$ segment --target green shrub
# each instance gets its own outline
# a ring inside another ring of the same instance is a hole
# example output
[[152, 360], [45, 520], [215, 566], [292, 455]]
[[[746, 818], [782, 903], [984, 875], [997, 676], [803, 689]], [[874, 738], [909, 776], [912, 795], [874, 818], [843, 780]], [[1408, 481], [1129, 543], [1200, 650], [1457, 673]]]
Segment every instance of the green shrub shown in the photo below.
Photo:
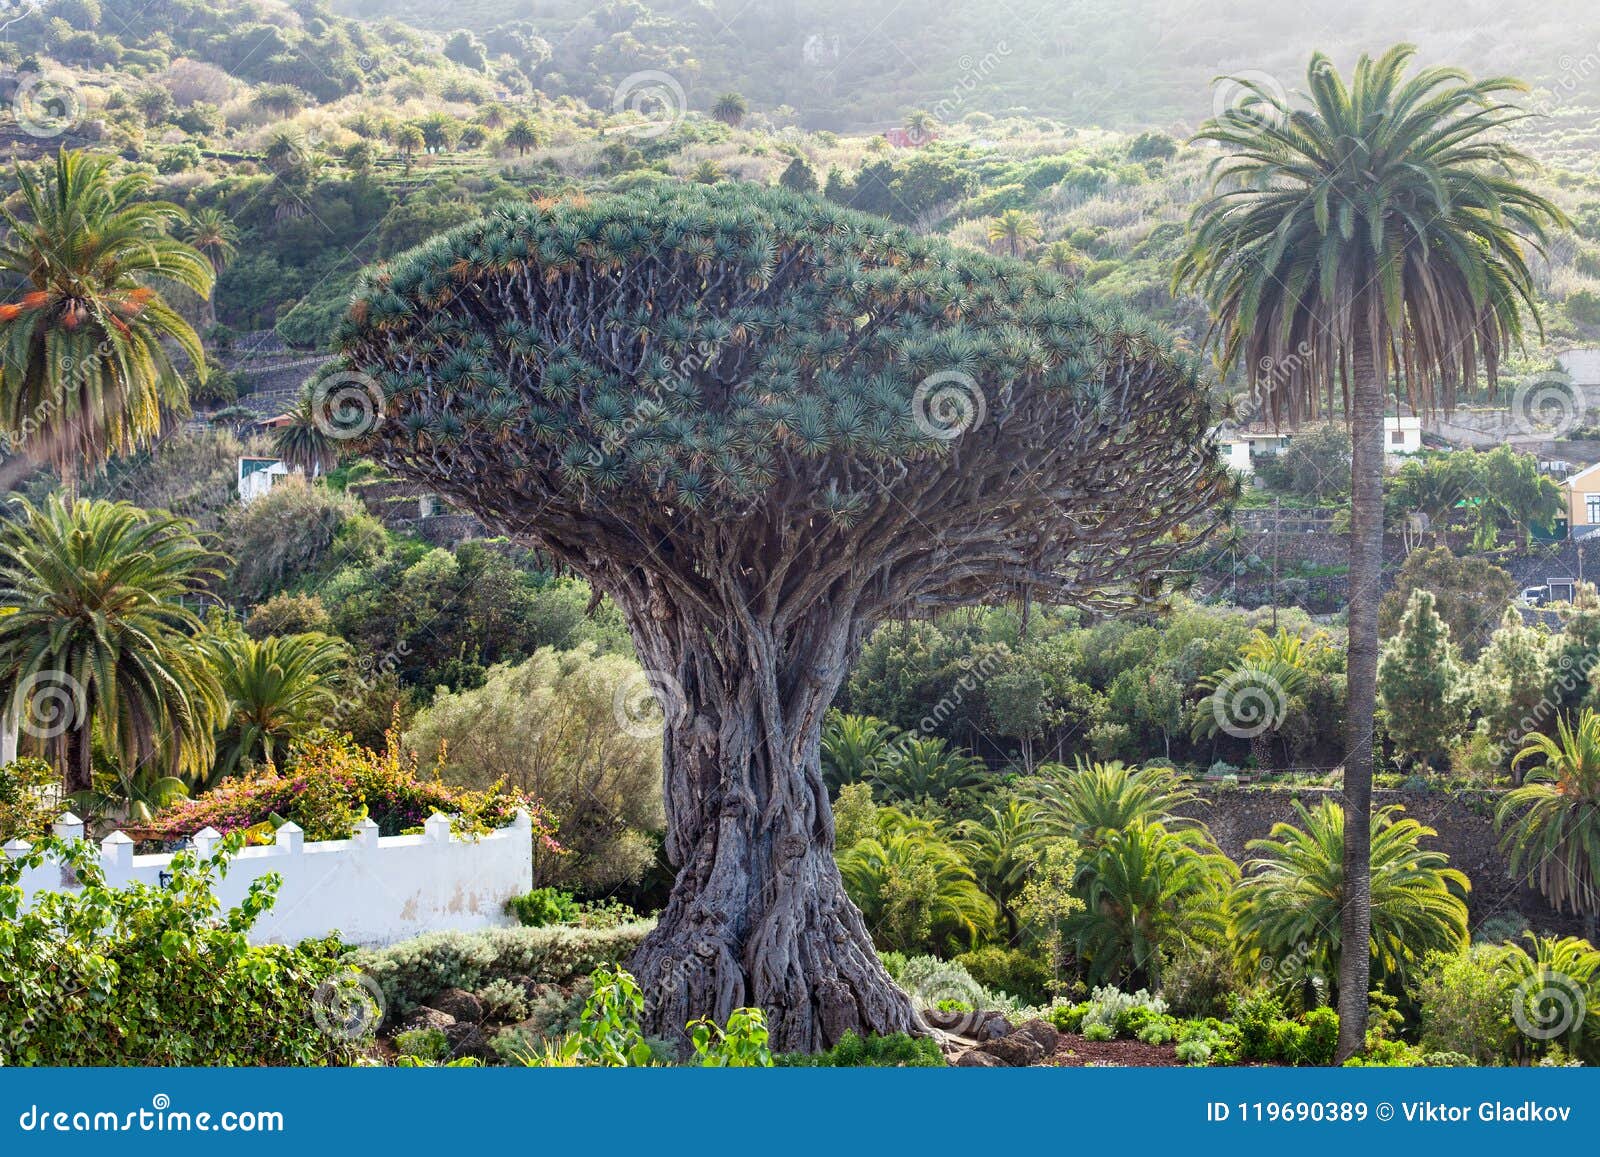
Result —
[[535, 888], [524, 894], [507, 899], [505, 906], [507, 911], [517, 917], [520, 924], [525, 927], [537, 927], [573, 921], [578, 914], [578, 906], [570, 893], [551, 887]]
[[1256, 1059], [1280, 1059], [1294, 1065], [1328, 1066], [1333, 1063], [1336, 1051], [1339, 1022], [1337, 1012], [1328, 1008], [1318, 1008], [1308, 1012], [1299, 1020], [1277, 1020], [1269, 1028], [1271, 1043], [1270, 1053], [1260, 1055]]
[[1420, 1048], [1431, 1052], [1465, 1054], [1476, 1064], [1493, 1065], [1509, 1060], [1516, 1043], [1516, 1032], [1512, 1019], [1512, 986], [1502, 963], [1507, 951], [1504, 945], [1475, 944], [1465, 953], [1432, 953], [1424, 962], [1425, 970], [1416, 990], [1421, 1010]]
[[814, 1054], [785, 1054], [775, 1059], [778, 1065], [790, 1067], [944, 1067], [946, 1062], [937, 1042], [930, 1037], [913, 1037], [905, 1033], [860, 1036], [853, 1032], [847, 1032], [833, 1048]]
[[660, 1048], [645, 1038], [641, 1025], [645, 1001], [633, 977], [622, 969], [599, 968], [591, 975], [593, 989], [585, 1005], [579, 1023], [569, 1035], [539, 1052], [515, 1056], [512, 1061], [530, 1067], [637, 1067], [663, 1063], [666, 1058]]
[[[576, 1029], [557, 1044], [536, 1053], [513, 1054], [513, 1061], [532, 1067], [634, 1067], [670, 1063], [670, 1049], [661, 1042], [646, 1039], [641, 1028], [645, 999], [632, 975], [621, 969], [599, 968], [591, 976], [593, 988]], [[774, 1062], [767, 1045], [769, 1035], [761, 1009], [741, 1008], [733, 1010], [722, 1027], [705, 1018], [686, 1025], [692, 1052], [691, 1064], [703, 1067], [770, 1067]]]
[[1230, 1001], [1230, 1020], [1239, 1035], [1241, 1057], [1258, 1060], [1272, 1060], [1280, 1057], [1281, 1033], [1278, 1026], [1286, 1021], [1283, 1008], [1277, 998], [1263, 990], [1242, 997], [1236, 996]]
[[1082, 1034], [1085, 1040], [1099, 1042], [1114, 1040], [1114, 1033], [1112, 1028], [1106, 1024], [1097, 1022], [1085, 1025]]
[[1180, 1062], [1188, 1065], [1233, 1064], [1239, 1059], [1239, 1032], [1233, 1025], [1215, 1018], [1182, 1022], [1178, 1027], [1175, 1055]]
[[1175, 951], [1161, 968], [1161, 987], [1163, 997], [1175, 1013], [1189, 1018], [1226, 1015], [1228, 997], [1240, 988], [1236, 954], [1227, 946], [1205, 946], [1186, 943]]
[[49, 763], [37, 758], [22, 757], [0, 767], [0, 844], [19, 838], [32, 839], [48, 833], [52, 823], [60, 809], [47, 792], [59, 785], [61, 777]]
[[643, 918], [638, 912], [628, 905], [612, 898], [579, 902], [570, 921], [578, 926], [591, 929], [611, 929], [638, 922]]
[[503, 978], [497, 978], [489, 982], [475, 993], [483, 1007], [487, 1018], [502, 1021], [520, 1021], [528, 1015], [526, 994], [521, 985]]
[[941, 1001], [958, 1000], [973, 1009], [1004, 1009], [1011, 1003], [998, 999], [982, 987], [961, 964], [924, 955], [905, 958], [896, 978], [901, 987], [905, 989], [919, 1009], [936, 1008]]
[[575, 1030], [581, 1021], [583, 1011], [593, 987], [586, 977], [567, 991], [551, 986], [526, 1001], [527, 1014], [520, 1023], [503, 1030], [491, 1040], [491, 1048], [507, 1063], [521, 1063], [520, 1058], [538, 1051]]
[[1161, 1017], [1149, 1021], [1135, 1033], [1137, 1039], [1146, 1044], [1159, 1045], [1169, 1043], [1175, 1039], [1177, 1034], [1177, 1022], [1170, 1017]]
[[987, 947], [959, 955], [954, 959], [984, 988], [1004, 992], [1024, 1004], [1041, 1005], [1050, 1001], [1052, 974], [1042, 961], [1022, 950]]
[[1074, 1004], [1062, 1004], [1051, 1007], [1046, 1014], [1046, 1019], [1061, 1032], [1074, 1033], [1080, 1032], [1089, 1007], [1088, 1001]]
[[394, 1040], [398, 1053], [403, 1057], [412, 1057], [422, 1061], [435, 1062], [444, 1060], [450, 1053], [449, 1041], [441, 1030], [431, 1027], [422, 1027], [397, 1034]]
[[702, 1018], [688, 1024], [692, 1054], [692, 1063], [699, 1067], [772, 1067], [775, 1062], [768, 1046], [769, 1034], [761, 1008], [737, 1008], [731, 1012], [725, 1025], [719, 1026], [709, 1018]]
[[394, 1015], [407, 1013], [444, 988], [456, 987], [476, 992], [493, 980], [524, 976], [541, 983], [568, 984], [603, 967], [618, 965], [632, 953], [653, 925], [647, 921], [612, 929], [585, 929], [568, 926], [492, 929], [479, 932], [435, 932], [382, 949], [360, 949], [350, 953], [349, 962], [377, 980]]
[[1112, 1036], [1132, 1037], [1150, 1018], [1162, 1016], [1168, 1011], [1165, 1001], [1143, 989], [1127, 994], [1112, 985], [1094, 988], [1081, 1020], [1083, 1035], [1089, 1039], [1113, 1039], [1089, 1036], [1090, 1029], [1102, 1025], [1111, 1032]]
[[[167, 885], [108, 888], [98, 851], [90, 843], [46, 837], [26, 853], [0, 859], [0, 1027], [0, 1064], [67, 1066], [124, 1065], [325, 1065], [351, 1062], [358, 1038], [377, 1026], [379, 1012], [341, 958], [342, 946], [333, 938], [291, 945], [249, 945], [247, 932], [271, 905], [282, 879], [273, 873], [255, 880], [238, 906], [223, 912], [211, 887], [239, 842], [234, 839], [206, 860], [189, 850], [173, 856]], [[44, 862], [47, 853], [77, 873], [82, 889], [40, 892], [27, 912], [22, 910], [21, 872]]]

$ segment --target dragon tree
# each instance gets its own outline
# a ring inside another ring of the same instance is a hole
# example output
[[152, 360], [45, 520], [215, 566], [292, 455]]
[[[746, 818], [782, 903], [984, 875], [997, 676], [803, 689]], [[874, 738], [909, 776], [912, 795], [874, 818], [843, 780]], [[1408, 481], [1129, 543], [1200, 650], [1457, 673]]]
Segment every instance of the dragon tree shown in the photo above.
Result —
[[881, 221], [777, 190], [673, 185], [605, 199], [506, 205], [370, 273], [340, 331], [346, 366], [382, 404], [364, 444], [387, 468], [445, 494], [503, 532], [530, 540], [618, 604], [663, 710], [666, 851], [678, 874], [667, 907], [630, 965], [650, 995], [649, 1030], [678, 1037], [689, 1019], [754, 1004], [766, 1010], [775, 1048], [812, 1051], [855, 1032], [922, 1031], [920, 1015], [879, 964], [864, 920], [842, 890], [819, 751], [822, 719], [864, 637], [879, 621], [980, 602], [1029, 598], [1110, 610], [1153, 597], [1228, 483], [1208, 438], [1212, 415], [1198, 365], [1140, 320], [1081, 295], [1053, 274], [915, 236]]

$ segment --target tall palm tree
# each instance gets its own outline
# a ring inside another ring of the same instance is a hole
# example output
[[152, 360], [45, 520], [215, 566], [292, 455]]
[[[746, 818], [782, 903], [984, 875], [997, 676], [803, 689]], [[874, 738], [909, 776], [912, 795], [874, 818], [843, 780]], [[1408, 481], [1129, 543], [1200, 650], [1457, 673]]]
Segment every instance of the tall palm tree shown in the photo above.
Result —
[[[1266, 838], [1250, 841], [1246, 848], [1257, 856], [1244, 864], [1245, 874], [1235, 895], [1233, 926], [1237, 941], [1249, 955], [1279, 961], [1280, 976], [1308, 985], [1335, 975], [1344, 984], [1342, 913], [1348, 901], [1344, 850], [1346, 811], [1329, 799], [1310, 809], [1296, 801], [1301, 827], [1280, 821]], [[1432, 950], [1459, 951], [1467, 945], [1467, 876], [1449, 867], [1446, 853], [1421, 847], [1421, 840], [1437, 833], [1412, 819], [1397, 818], [1401, 808], [1381, 808], [1370, 827], [1371, 915], [1368, 956], [1381, 976], [1402, 975]], [[1291, 960], [1300, 962], [1298, 968], [1285, 967]]]
[[1308, 672], [1301, 662], [1298, 649], [1274, 652], [1274, 642], [1268, 641], [1264, 648], [1247, 644], [1235, 664], [1198, 679], [1197, 687], [1209, 693], [1196, 704], [1191, 734], [1196, 738], [1211, 737], [1223, 732], [1250, 739], [1252, 757], [1259, 770], [1270, 770], [1273, 761], [1272, 741], [1286, 719], [1291, 702], [1306, 687]]
[[[215, 277], [219, 277], [235, 255], [238, 231], [221, 208], [212, 206], [199, 209], [192, 214], [184, 237], [187, 243], [206, 257], [212, 268]], [[206, 321], [208, 325], [215, 324], [215, 310], [212, 295], [205, 298]]]
[[246, 766], [275, 763], [293, 739], [320, 725], [339, 700], [339, 680], [350, 656], [344, 641], [319, 633], [267, 637], [258, 641], [240, 632], [215, 640], [217, 663], [230, 717], [218, 743], [216, 762], [209, 780], [225, 777]]
[[[1338, 394], [1352, 430], [1352, 516], [1345, 774], [1347, 903], [1343, 915], [1345, 940], [1364, 940], [1370, 923], [1369, 848], [1378, 631], [1377, 607], [1382, 554], [1382, 482], [1387, 384], [1399, 376], [1415, 409], [1450, 404], [1456, 387], [1475, 385], [1480, 363], [1492, 388], [1504, 353], [1523, 342], [1523, 309], [1536, 318], [1526, 247], [1543, 245], [1549, 228], [1565, 221], [1559, 210], [1516, 179], [1528, 159], [1499, 139], [1496, 132], [1525, 114], [1500, 98], [1525, 87], [1505, 77], [1473, 81], [1458, 69], [1428, 68], [1406, 76], [1415, 49], [1404, 45], [1359, 61], [1348, 86], [1327, 56], [1314, 54], [1307, 72], [1308, 106], [1299, 108], [1246, 77], [1236, 80], [1246, 97], [1197, 134], [1229, 152], [1212, 167], [1212, 191], [1193, 211], [1190, 246], [1175, 269], [1175, 285], [1195, 287], [1211, 307], [1223, 367], [1243, 364], [1250, 388], [1275, 418], [1296, 424], [1332, 410]], [[1364, 1048], [1368, 958], [1349, 952], [1342, 961], [1339, 1060]]]
[[992, 245], [1001, 246], [1013, 257], [1020, 259], [1029, 243], [1038, 239], [1040, 232], [1037, 222], [1030, 214], [1015, 208], [1005, 210], [990, 220], [988, 227], [988, 239]]
[[1583, 917], [1586, 937], [1592, 944], [1600, 931], [1600, 714], [1585, 708], [1572, 725], [1566, 716], [1558, 716], [1555, 737], [1533, 732], [1513, 760], [1514, 769], [1536, 758], [1540, 765], [1529, 772], [1523, 785], [1506, 794], [1498, 808], [1496, 819], [1512, 873], [1526, 875], [1555, 909], [1565, 908]]
[[904, 126], [908, 136], [915, 144], [922, 145], [932, 140], [938, 124], [937, 120], [928, 110], [918, 109], [907, 114], [904, 121]]
[[281, 126], [271, 132], [264, 143], [262, 157], [267, 166], [281, 178], [305, 167], [311, 150], [309, 142], [304, 133], [296, 126]]
[[394, 143], [403, 161], [405, 171], [409, 173], [415, 154], [427, 146], [423, 130], [414, 124], [407, 124], [400, 127], [394, 134]]
[[187, 391], [167, 350], [169, 340], [182, 351], [203, 383], [206, 373], [200, 338], [158, 292], [163, 284], [179, 284], [205, 299], [214, 281], [213, 267], [200, 252], [166, 233], [187, 219], [178, 205], [139, 199], [154, 182], [147, 173], [111, 174], [112, 158], [63, 149], [39, 175], [21, 165], [14, 174], [23, 198], [19, 212], [1, 205], [0, 278], [12, 300], [0, 305], [0, 430], [32, 458], [50, 465], [69, 483], [112, 456], [146, 446], [161, 430], [163, 411], [187, 413]]
[[123, 777], [132, 780], [147, 763], [169, 775], [196, 775], [212, 763], [214, 728], [225, 709], [221, 688], [199, 638], [201, 623], [188, 603], [202, 596], [209, 582], [219, 577], [215, 556], [196, 539], [189, 523], [163, 513], [143, 511], [127, 503], [68, 499], [56, 495], [39, 508], [21, 499], [0, 531], [0, 695], [20, 724], [20, 743], [51, 760], [63, 774], [67, 794], [93, 790], [91, 754], [95, 738], [120, 760]]

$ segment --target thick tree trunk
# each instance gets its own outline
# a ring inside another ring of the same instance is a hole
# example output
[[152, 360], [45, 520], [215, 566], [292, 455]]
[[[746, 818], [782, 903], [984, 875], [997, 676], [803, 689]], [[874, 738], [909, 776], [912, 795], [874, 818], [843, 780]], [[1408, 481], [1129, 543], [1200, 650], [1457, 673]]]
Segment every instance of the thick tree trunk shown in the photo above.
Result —
[[[862, 916], [846, 895], [833, 856], [833, 824], [819, 757], [822, 717], [843, 673], [842, 646], [837, 661], [811, 665], [797, 678], [770, 637], [729, 645], [727, 621], [688, 632], [690, 637], [723, 636], [715, 650], [733, 662], [708, 661], [704, 651], [690, 652], [631, 617], [646, 667], [672, 674], [652, 677], [668, 715], [664, 744], [664, 794], [668, 823], [667, 854], [679, 874], [661, 919], [629, 962], [647, 1000], [646, 1029], [655, 1036], [682, 1042], [687, 1022], [706, 1015], [721, 1023], [738, 1006], [763, 1008], [775, 1050], [812, 1051], [835, 1044], [845, 1032], [927, 1031], [907, 995], [894, 984], [878, 960]], [[848, 624], [835, 624], [841, 638]]]
[[1369, 327], [1358, 320], [1352, 353], [1353, 377], [1351, 396], [1352, 460], [1352, 509], [1350, 550], [1344, 805], [1345, 809], [1339, 993], [1340, 1030], [1336, 1057], [1341, 1062], [1364, 1048], [1370, 975], [1371, 882], [1370, 875], [1371, 796], [1374, 760], [1374, 720], [1379, 647], [1377, 614], [1383, 559], [1384, 379], [1378, 368]]

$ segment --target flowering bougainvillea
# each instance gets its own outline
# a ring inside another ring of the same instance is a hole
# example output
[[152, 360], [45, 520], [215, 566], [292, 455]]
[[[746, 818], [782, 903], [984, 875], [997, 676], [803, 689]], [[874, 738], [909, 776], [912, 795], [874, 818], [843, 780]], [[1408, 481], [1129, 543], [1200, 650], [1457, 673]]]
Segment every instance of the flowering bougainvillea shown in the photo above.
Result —
[[177, 803], [156, 815], [146, 833], [156, 840], [181, 840], [208, 826], [224, 834], [291, 819], [303, 829], [308, 840], [348, 839], [361, 818], [371, 818], [385, 837], [420, 827], [435, 812], [453, 815], [455, 831], [479, 834], [508, 825], [519, 807], [532, 817], [534, 836], [555, 851], [554, 826], [539, 803], [521, 792], [497, 784], [483, 790], [471, 790], [443, 783], [435, 766], [431, 774], [421, 774], [415, 754], [401, 751], [398, 730], [389, 730], [384, 752], [374, 751], [327, 731], [316, 731], [292, 747], [284, 771], [272, 767], [225, 783], [195, 800]]

